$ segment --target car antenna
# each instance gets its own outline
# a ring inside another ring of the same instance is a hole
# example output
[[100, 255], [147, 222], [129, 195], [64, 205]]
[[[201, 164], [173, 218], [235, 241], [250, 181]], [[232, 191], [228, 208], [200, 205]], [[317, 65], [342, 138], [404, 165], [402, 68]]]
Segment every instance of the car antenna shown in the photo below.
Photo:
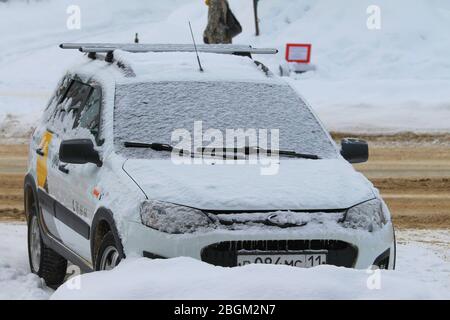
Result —
[[202, 67], [198, 53], [197, 48], [194, 37], [190, 21], [188, 21], [191, 34], [194, 46], [194, 47], [196, 54], [200, 72], [203, 72], [204, 71]]

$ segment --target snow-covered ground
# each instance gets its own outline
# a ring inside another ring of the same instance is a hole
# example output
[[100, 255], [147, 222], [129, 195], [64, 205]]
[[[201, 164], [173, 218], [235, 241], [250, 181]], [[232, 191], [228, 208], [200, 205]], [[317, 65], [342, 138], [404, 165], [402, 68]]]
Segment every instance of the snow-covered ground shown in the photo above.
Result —
[[379, 273], [328, 266], [323, 266], [310, 269], [300, 269], [284, 266], [262, 265], [253, 265], [236, 268], [215, 267], [189, 258], [180, 258], [164, 260], [152, 260], [141, 258], [129, 258], [112, 271], [85, 274], [78, 278], [72, 278], [55, 292], [45, 286], [38, 277], [29, 273], [26, 243], [26, 228], [25, 224], [4, 223], [0, 225], [0, 299], [187, 299], [450, 299], [450, 235], [448, 230], [406, 230], [398, 232], [398, 258], [396, 271], [383, 271]]
[[30, 273], [28, 261], [26, 229], [26, 225], [22, 224], [7, 223], [0, 226], [0, 299], [46, 299], [51, 295], [52, 290], [46, 287], [44, 281], [37, 276]]
[[[235, 43], [248, 43], [259, 46], [276, 46], [281, 52], [275, 57], [257, 57], [276, 71], [283, 60], [285, 42], [308, 42], [313, 44], [312, 63], [317, 66], [317, 71], [296, 77], [294, 83], [317, 111], [329, 129], [345, 131], [450, 131], [450, 62], [448, 58], [450, 51], [450, 34], [444, 31], [450, 28], [450, 2], [446, 0], [379, 0], [375, 2], [381, 8], [381, 30], [368, 30], [366, 23], [369, 16], [366, 11], [372, 0], [262, 0], [259, 5], [261, 34], [257, 39], [254, 35], [252, 1], [230, 0], [231, 7], [243, 26], [244, 32], [235, 39]], [[55, 85], [65, 68], [73, 63], [80, 54], [61, 50], [56, 46], [61, 42], [85, 41], [128, 42], [133, 40], [135, 31], [139, 33], [141, 42], [156, 43], [190, 43], [187, 21], [191, 20], [198, 43], [202, 41], [202, 33], [206, 23], [207, 8], [201, 0], [139, 1], [74, 0], [17, 1], [0, 5], [0, 136], [16, 136], [28, 131], [38, 117]], [[66, 25], [69, 15], [66, 9], [71, 5], [78, 5], [81, 10], [81, 30], [69, 30]]]

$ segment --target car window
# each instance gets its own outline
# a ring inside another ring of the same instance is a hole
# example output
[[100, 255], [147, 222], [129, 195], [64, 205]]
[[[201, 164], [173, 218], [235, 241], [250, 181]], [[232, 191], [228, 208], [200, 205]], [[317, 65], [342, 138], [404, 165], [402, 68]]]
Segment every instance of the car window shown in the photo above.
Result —
[[[223, 82], [219, 81], [207, 82], [168, 81], [164, 82], [149, 82], [120, 84], [116, 86], [114, 114], [114, 141], [117, 151], [129, 157], [144, 158], [159, 158], [171, 155], [142, 148], [124, 148], [124, 141], [172, 143], [172, 133], [179, 129], [187, 130], [193, 136], [196, 121], [201, 121], [203, 130], [217, 129], [225, 138], [228, 130], [265, 130], [270, 131], [274, 129], [279, 130], [279, 147], [284, 150], [294, 150], [298, 152], [314, 154], [324, 158], [337, 158], [337, 153], [335, 147], [322, 127], [301, 97], [289, 86], [284, 84], [241, 82]], [[206, 137], [204, 143], [209, 144]]]
[[68, 88], [72, 81], [70, 77], [66, 76], [59, 82], [56, 89], [54, 94], [50, 100], [48, 104], [46, 109], [48, 109], [51, 105], [55, 105], [61, 102], [66, 93]]
[[45, 108], [44, 115], [45, 120], [48, 121], [54, 115], [55, 109], [64, 97], [69, 87], [72, 82], [72, 80], [69, 76], [65, 76], [58, 84], [55, 91], [53, 95], [49, 101], [47, 107]]
[[76, 80], [74, 80], [71, 85], [67, 93], [61, 103], [65, 106], [66, 111], [79, 110], [83, 106], [87, 99], [92, 88], [92, 87], [81, 82]]
[[84, 105], [92, 89], [92, 87], [77, 80], [73, 80], [70, 84], [68, 89], [66, 93], [58, 104], [53, 115], [52, 122], [53, 127], [58, 131], [58, 128], [63, 129], [59, 131], [65, 131], [73, 128], [74, 122], [79, 113], [80, 110]]
[[99, 132], [100, 120], [100, 115], [102, 96], [101, 90], [99, 87], [95, 87], [92, 91], [86, 103], [82, 109], [80, 109], [78, 118], [74, 126], [75, 127], [80, 127], [88, 129], [96, 138]]

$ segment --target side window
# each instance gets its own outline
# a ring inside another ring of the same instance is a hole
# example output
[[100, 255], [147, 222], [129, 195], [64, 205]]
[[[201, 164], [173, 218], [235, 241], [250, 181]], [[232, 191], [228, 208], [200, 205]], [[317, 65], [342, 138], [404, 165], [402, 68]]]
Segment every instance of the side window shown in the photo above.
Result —
[[55, 95], [55, 101], [58, 105], [60, 103], [65, 96], [66, 93], [72, 81], [70, 77], [65, 77], [58, 88], [57, 89]]
[[77, 80], [73, 80], [69, 87], [67, 92], [60, 102], [58, 106], [55, 111], [54, 118], [54, 122], [62, 122], [63, 130], [73, 127], [74, 123], [76, 117], [86, 101], [92, 89], [92, 87], [81, 82]]
[[54, 111], [56, 106], [60, 103], [68, 89], [72, 81], [70, 77], [66, 76], [59, 82], [56, 89], [47, 106], [45, 110], [46, 116], [47, 121], [51, 115], [52, 115]]
[[100, 124], [100, 115], [102, 100], [102, 93], [100, 87], [94, 87], [85, 105], [80, 111], [78, 118], [74, 126], [75, 127], [77, 126], [88, 129], [96, 138], [98, 137]]
[[71, 85], [66, 95], [61, 103], [63, 105], [66, 107], [66, 111], [79, 110], [83, 105], [87, 99], [92, 88], [88, 85], [76, 80], [74, 80]]

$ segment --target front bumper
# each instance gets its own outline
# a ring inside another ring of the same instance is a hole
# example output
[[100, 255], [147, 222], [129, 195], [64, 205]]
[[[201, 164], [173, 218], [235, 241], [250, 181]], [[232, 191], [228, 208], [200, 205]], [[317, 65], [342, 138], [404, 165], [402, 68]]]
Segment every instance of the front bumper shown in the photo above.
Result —
[[[204, 233], [184, 234], [168, 234], [149, 228], [138, 222], [128, 222], [122, 238], [124, 249], [126, 255], [135, 254], [148, 256], [169, 258], [183, 256], [187, 256], [217, 265], [226, 266], [234, 266], [236, 253], [240, 249], [252, 249], [247, 247], [254, 245], [253, 249], [257, 250], [265, 247], [270, 250], [278, 246], [277, 250], [307, 250], [326, 249], [329, 253], [328, 263], [339, 266], [352, 267], [359, 269], [365, 269], [377, 263], [384, 268], [393, 269], [395, 265], [395, 240], [393, 227], [390, 220], [384, 227], [377, 231], [371, 233], [363, 230], [348, 229], [343, 227], [339, 227], [332, 229], [323, 228], [318, 226], [310, 227], [299, 227], [282, 229], [278, 228], [266, 229], [249, 228], [248, 230], [216, 230]], [[287, 247], [282, 247], [284, 242]]]

